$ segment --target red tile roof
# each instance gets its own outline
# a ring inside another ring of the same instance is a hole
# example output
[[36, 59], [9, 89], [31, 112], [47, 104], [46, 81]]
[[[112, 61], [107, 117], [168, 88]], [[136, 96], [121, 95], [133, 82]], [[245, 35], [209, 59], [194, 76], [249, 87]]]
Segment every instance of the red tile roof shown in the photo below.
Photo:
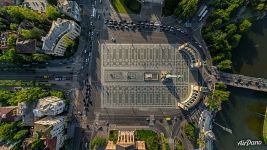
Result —
[[54, 139], [48, 139], [48, 137], [45, 141], [46, 148], [48, 148], [50, 150], [56, 150], [57, 138], [57, 137], [52, 138]]
[[10, 106], [8, 107], [0, 107], [0, 119], [3, 119], [5, 121], [14, 121], [15, 117], [16, 119], [16, 114], [14, 114], [13, 110], [17, 108], [16, 106]]

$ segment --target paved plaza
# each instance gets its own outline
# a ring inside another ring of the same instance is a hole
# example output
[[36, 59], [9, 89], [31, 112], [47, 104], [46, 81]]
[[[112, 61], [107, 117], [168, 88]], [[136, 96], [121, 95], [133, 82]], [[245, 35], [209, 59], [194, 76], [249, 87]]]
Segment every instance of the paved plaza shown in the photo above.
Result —
[[[101, 107], [104, 108], [175, 108], [177, 107], [176, 103], [182, 101], [187, 98], [190, 91], [191, 80], [190, 78], [191, 74], [188, 56], [177, 49], [178, 45], [164, 44], [111, 44], [103, 43], [101, 46], [101, 82], [103, 87], [101, 97]], [[181, 75], [181, 78], [174, 78], [166, 83], [161, 79], [163, 71], [167, 71], [174, 75]]]

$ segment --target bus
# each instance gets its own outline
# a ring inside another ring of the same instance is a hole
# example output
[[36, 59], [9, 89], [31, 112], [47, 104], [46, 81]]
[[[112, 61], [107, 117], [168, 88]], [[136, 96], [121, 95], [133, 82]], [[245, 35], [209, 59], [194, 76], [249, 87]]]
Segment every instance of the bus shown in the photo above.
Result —
[[96, 10], [97, 9], [93, 8], [91, 17], [95, 17], [96, 15]]
[[208, 12], [208, 10], [205, 10], [201, 17], [200, 17], [199, 21], [200, 21], [205, 17]]
[[202, 9], [198, 15], [198, 17], [201, 17], [204, 12], [207, 8], [206, 4]]

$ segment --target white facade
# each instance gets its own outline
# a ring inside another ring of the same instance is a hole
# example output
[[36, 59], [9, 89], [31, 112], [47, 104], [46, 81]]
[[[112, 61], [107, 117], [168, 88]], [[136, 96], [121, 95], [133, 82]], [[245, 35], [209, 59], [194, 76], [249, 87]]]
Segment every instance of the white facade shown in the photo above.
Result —
[[34, 10], [40, 12], [38, 13], [42, 13], [46, 12], [46, 8], [48, 4], [47, 1], [48, 0], [24, 0], [23, 5], [23, 6]]
[[[37, 121], [33, 124], [35, 124], [35, 128], [37, 126], [41, 127], [39, 126], [44, 126], [48, 128], [50, 128], [49, 135], [50, 135], [49, 138], [53, 138], [60, 134], [61, 134], [65, 127], [64, 122], [64, 116], [58, 116], [56, 117], [47, 117]], [[35, 131], [38, 131], [38, 129], [35, 129]]]
[[40, 98], [36, 107], [36, 109], [33, 109], [34, 116], [37, 117], [41, 117], [47, 115], [54, 116], [59, 114], [63, 112], [65, 107], [65, 104], [63, 100], [59, 98], [54, 96], [49, 96], [51, 97], [46, 97], [41, 99]]
[[80, 14], [81, 10], [76, 1], [60, 0], [58, 2], [58, 8], [59, 8], [61, 12], [70, 17], [74, 19], [79, 22], [81, 21], [81, 16]]
[[81, 29], [81, 27], [74, 21], [62, 19], [58, 18], [57, 21], [53, 21], [52, 27], [51, 28], [48, 34], [44, 37], [42, 39], [43, 42], [42, 49], [46, 54], [50, 54], [58, 56], [64, 56], [64, 54], [66, 50], [67, 47], [66, 46], [64, 38], [67, 37], [73, 40], [80, 35]]
[[56, 146], [56, 150], [59, 150], [64, 144], [64, 142], [66, 138], [65, 134], [64, 136], [62, 132], [61, 133], [57, 135], [57, 141]]

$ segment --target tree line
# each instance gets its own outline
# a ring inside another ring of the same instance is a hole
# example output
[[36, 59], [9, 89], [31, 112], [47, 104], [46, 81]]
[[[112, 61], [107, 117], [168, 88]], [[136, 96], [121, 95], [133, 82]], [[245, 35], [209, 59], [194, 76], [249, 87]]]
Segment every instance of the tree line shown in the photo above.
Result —
[[237, 11], [240, 7], [244, 5], [244, 0], [238, 0], [234, 1], [230, 0], [217, 0], [212, 3], [213, 9], [202, 31], [203, 37], [207, 44], [209, 50], [212, 57], [213, 64], [217, 66], [219, 70], [230, 71], [232, 66], [232, 50], [237, 47], [239, 43], [243, 33], [249, 29], [252, 24], [250, 20], [246, 19], [240, 20], [235, 20], [235, 16]]

